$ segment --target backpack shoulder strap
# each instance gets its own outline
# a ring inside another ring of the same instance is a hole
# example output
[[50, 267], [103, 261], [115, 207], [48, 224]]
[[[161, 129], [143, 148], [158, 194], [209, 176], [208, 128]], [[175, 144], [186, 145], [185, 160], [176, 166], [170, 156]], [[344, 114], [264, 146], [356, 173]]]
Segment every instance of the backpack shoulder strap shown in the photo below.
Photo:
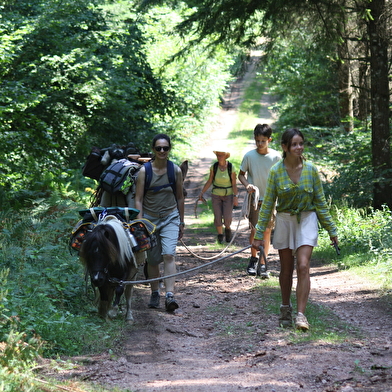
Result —
[[167, 172], [169, 183], [172, 189], [175, 196], [176, 196], [176, 178], [174, 169], [174, 165], [172, 161], [168, 160], [167, 163]]
[[217, 160], [213, 165], [213, 179], [214, 181], [217, 171], [219, 162]]
[[232, 168], [232, 166], [231, 162], [228, 161], [228, 174], [231, 181]]
[[152, 166], [150, 161], [146, 161], [148, 162], [144, 163], [145, 171], [145, 177], [144, 194], [149, 189], [152, 179], [153, 172], [152, 171]]

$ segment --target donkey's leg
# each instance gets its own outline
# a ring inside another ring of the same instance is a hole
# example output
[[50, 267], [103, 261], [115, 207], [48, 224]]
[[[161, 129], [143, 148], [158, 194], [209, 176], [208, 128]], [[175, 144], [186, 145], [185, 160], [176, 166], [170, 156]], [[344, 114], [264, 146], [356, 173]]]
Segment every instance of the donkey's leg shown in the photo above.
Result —
[[125, 320], [129, 323], [133, 323], [134, 319], [132, 312], [132, 303], [131, 305], [132, 300], [133, 290], [133, 285], [128, 285], [125, 290], [126, 307], [126, 311]]
[[[134, 286], [132, 285], [127, 285], [125, 289], [126, 309], [126, 314], [125, 318], [128, 323], [133, 323], [134, 319], [132, 312], [132, 303], [131, 305]], [[132, 280], [136, 280], [137, 278], [137, 272], [138, 270], [136, 266], [132, 267], [128, 279]]]
[[116, 318], [118, 313], [118, 302], [113, 304], [113, 299], [116, 294], [116, 299], [117, 297], [117, 293], [115, 293], [115, 289], [113, 287], [109, 287], [108, 290], [109, 295], [107, 296], [109, 297], [108, 304], [107, 316], [112, 319]]
[[98, 305], [98, 312], [99, 316], [105, 320], [107, 320], [107, 316], [110, 304], [108, 300], [107, 294], [106, 289], [107, 291], [107, 287], [104, 286], [99, 288]]

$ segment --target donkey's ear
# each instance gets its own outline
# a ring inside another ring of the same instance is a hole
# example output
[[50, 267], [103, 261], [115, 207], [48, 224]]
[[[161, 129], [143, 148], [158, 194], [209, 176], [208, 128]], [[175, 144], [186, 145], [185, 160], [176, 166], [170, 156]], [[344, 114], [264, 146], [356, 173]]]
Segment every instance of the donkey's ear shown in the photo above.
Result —
[[184, 180], [186, 176], [188, 171], [188, 160], [185, 160], [180, 166], [181, 171], [182, 171], [183, 178]]

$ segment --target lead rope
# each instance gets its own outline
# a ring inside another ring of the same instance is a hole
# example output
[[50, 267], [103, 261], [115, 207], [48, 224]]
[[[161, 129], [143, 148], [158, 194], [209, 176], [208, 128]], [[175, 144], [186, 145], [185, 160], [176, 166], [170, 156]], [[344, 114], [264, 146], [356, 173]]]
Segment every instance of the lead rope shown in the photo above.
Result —
[[[230, 247], [234, 240], [238, 232], [240, 224], [242, 220], [243, 219], [249, 216], [250, 208], [250, 206], [252, 199], [247, 192], [246, 192], [242, 206], [241, 212], [240, 214], [240, 218], [237, 224], [237, 227], [231, 240], [228, 244], [221, 252], [216, 255], [209, 257], [203, 257], [199, 256], [195, 253], [186, 245], [182, 239], [180, 240], [182, 244], [185, 248], [189, 252], [195, 257], [202, 260], [211, 260], [216, 258], [222, 255]], [[256, 191], [254, 200], [258, 200], [259, 190], [258, 192], [258, 188]], [[257, 209], [257, 202], [256, 205], [255, 209]]]
[[173, 274], [165, 276], [161, 276], [157, 278], [148, 279], [146, 280], [124, 281], [120, 280], [116, 278], [110, 278], [108, 279], [110, 283], [114, 283], [120, 285], [128, 285], [143, 284], [162, 280], [174, 277], [192, 272], [199, 269], [204, 268], [213, 264], [217, 262], [228, 258], [244, 251], [251, 247], [251, 245], [249, 245], [245, 247], [221, 258], [193, 268]]

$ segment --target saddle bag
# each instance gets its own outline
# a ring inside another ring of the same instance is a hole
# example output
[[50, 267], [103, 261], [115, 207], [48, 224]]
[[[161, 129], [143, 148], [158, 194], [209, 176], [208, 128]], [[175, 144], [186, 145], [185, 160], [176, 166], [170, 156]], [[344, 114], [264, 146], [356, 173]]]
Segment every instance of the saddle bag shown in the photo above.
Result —
[[92, 231], [96, 225], [96, 223], [94, 222], [85, 222], [84, 220], [80, 220], [73, 229], [71, 233], [71, 236], [69, 242], [69, 246], [70, 250], [74, 251], [79, 252], [83, 242], [87, 233]]
[[134, 238], [133, 242], [132, 251], [136, 253], [142, 252], [148, 250], [157, 245], [157, 239], [155, 233], [155, 225], [146, 219], [140, 219], [128, 223], [124, 229], [129, 230], [129, 234]]

